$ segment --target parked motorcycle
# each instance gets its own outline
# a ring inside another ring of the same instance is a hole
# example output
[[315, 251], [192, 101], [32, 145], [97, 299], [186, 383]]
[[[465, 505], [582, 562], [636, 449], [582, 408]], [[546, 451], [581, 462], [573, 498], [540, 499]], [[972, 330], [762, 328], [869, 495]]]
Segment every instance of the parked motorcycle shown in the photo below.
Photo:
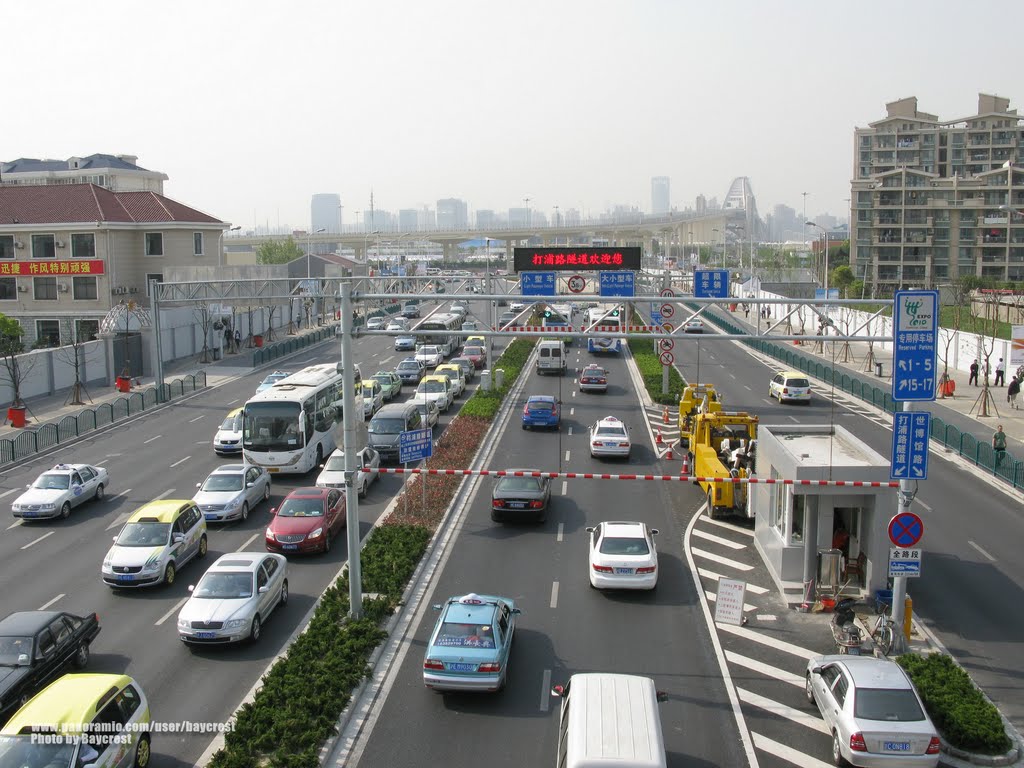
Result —
[[840, 654], [861, 655], [862, 637], [859, 627], [855, 624], [855, 613], [853, 609], [856, 599], [851, 596], [840, 600], [836, 603], [830, 625], [834, 640]]

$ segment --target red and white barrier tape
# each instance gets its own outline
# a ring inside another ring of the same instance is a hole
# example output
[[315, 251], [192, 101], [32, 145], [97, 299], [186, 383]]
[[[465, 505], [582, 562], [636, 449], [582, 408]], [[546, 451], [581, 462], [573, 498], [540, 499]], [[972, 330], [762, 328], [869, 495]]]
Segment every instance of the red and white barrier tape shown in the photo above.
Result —
[[684, 475], [620, 474], [565, 472], [540, 472], [493, 470], [399, 468], [385, 467], [363, 470], [383, 474], [414, 474], [457, 476], [528, 477], [579, 479], [660, 481], [700, 482], [716, 483], [782, 485], [832, 487], [900, 488], [900, 481], [854, 481], [832, 480], [798, 480], [779, 478], [758, 478], [708, 477]]

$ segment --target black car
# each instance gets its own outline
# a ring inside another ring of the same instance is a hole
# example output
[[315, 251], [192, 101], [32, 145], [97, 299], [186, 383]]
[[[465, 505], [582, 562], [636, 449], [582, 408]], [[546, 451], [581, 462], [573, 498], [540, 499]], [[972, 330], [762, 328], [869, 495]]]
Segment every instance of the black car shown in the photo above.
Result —
[[426, 366], [420, 361], [415, 360], [415, 358], [407, 358], [399, 363], [394, 372], [402, 379], [404, 384], [418, 384], [426, 374]]
[[0, 722], [30, 699], [37, 692], [60, 676], [69, 665], [81, 670], [87, 665], [89, 658], [89, 646], [101, 630], [97, 613], [82, 617], [60, 611], [25, 611], [10, 614], [0, 622]]

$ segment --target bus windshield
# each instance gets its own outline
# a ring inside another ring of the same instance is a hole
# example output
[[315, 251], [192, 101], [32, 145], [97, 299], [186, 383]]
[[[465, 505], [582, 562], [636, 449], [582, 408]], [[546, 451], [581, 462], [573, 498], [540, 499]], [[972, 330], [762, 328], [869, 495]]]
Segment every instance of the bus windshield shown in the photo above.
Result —
[[257, 451], [291, 451], [304, 447], [304, 435], [299, 423], [300, 405], [294, 402], [256, 402], [245, 405], [244, 435], [243, 442], [245, 449]]

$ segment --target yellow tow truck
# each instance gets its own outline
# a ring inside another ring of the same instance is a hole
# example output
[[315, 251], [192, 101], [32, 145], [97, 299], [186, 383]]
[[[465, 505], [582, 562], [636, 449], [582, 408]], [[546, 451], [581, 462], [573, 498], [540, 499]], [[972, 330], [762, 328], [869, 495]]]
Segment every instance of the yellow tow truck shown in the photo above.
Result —
[[[745, 412], [732, 412], [716, 411], [702, 412], [698, 411], [689, 417], [690, 430], [681, 434], [687, 448], [691, 471], [694, 476], [713, 478], [745, 478], [754, 474], [758, 417]], [[713, 519], [721, 515], [738, 514], [749, 517], [748, 483], [736, 483], [700, 481], [700, 485], [707, 495], [707, 513]]]
[[685, 449], [688, 445], [687, 438], [692, 426], [692, 418], [699, 412], [721, 412], [722, 408], [721, 400], [712, 384], [706, 383], [688, 384], [684, 389], [679, 403], [678, 426], [680, 431], [681, 447]]

